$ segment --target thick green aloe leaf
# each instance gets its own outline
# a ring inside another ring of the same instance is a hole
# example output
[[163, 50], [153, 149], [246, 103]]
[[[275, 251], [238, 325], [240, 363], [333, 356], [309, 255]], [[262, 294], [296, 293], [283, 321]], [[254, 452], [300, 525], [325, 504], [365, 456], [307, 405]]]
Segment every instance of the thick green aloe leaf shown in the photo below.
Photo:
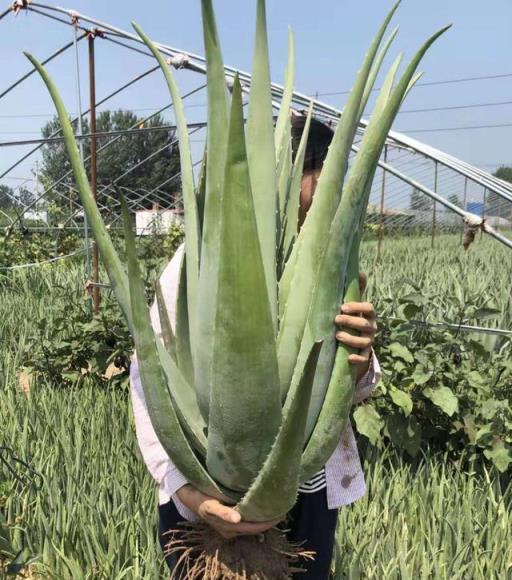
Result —
[[[330, 383], [335, 357], [337, 353], [335, 334], [333, 327], [333, 331], [325, 336], [323, 345], [316, 371], [310, 406], [308, 412], [308, 417], [305, 436], [306, 443], [310, 438], [315, 426], [324, 403], [325, 396]], [[399, 55], [395, 60], [389, 70], [379, 94], [372, 116], [378, 116], [383, 110], [390, 97], [397, 71], [402, 59], [402, 55]], [[354, 252], [358, 252], [359, 245], [356, 242], [352, 244], [351, 254], [349, 260], [349, 273], [351, 265], [358, 264], [358, 254], [354, 256]], [[364, 214], [362, 213], [359, 227], [362, 232], [364, 220]], [[350, 276], [347, 272], [347, 287], [350, 287]]]
[[157, 344], [160, 364], [165, 374], [167, 381], [169, 393], [172, 399], [177, 416], [189, 442], [198, 453], [203, 461], [206, 457], [206, 449], [207, 445], [206, 432], [206, 424], [199, 409], [195, 392], [193, 388], [186, 380], [183, 374], [160, 341]]
[[247, 150], [252, 191], [267, 287], [275, 333], [277, 333], [277, 299], [276, 254], [277, 249], [276, 228], [277, 223], [276, 198], [278, 187], [276, 164], [270, 70], [268, 48], [265, 0], [257, 0], [257, 18], [256, 37], [247, 124]]
[[189, 137], [183, 101], [171, 70], [158, 50], [137, 24], [132, 25], [156, 58], [165, 76], [174, 107], [180, 145], [180, 158], [185, 218], [185, 258], [181, 265], [177, 303], [176, 338], [176, 361], [185, 381], [178, 381], [179, 387], [173, 385], [174, 395], [177, 402], [177, 411], [183, 427], [194, 443], [194, 447], [202, 452], [202, 456], [206, 456], [206, 438], [204, 434], [205, 423], [197, 414], [195, 397], [191, 391], [190, 385], [194, 385], [194, 372], [191, 354], [194, 334], [197, 330], [197, 304], [200, 250], [200, 229]]
[[[46, 84], [55, 103], [65, 138], [68, 151], [78, 186], [82, 202], [99, 248], [117, 299], [128, 322], [131, 333], [134, 338], [137, 331], [134, 327], [128, 277], [116, 253], [93, 198], [74, 138], [73, 131], [63, 103], [57, 90], [45, 70], [34, 57], [26, 55], [41, 75]], [[157, 340], [157, 348], [165, 371], [170, 378], [168, 383], [173, 385], [174, 395], [183, 407], [180, 411], [183, 423], [190, 425], [189, 431], [194, 434], [193, 439], [197, 441], [197, 447], [202, 448], [205, 454], [206, 441], [204, 434], [205, 423], [192, 420], [199, 415], [193, 390], [186, 382], [162, 343]], [[160, 411], [157, 420], [163, 422], [165, 417], [165, 407]], [[215, 493], [215, 488], [209, 485], [203, 488], [208, 489]], [[170, 396], [165, 384], [167, 396]]]
[[185, 243], [187, 267], [187, 297], [190, 341], [193, 346], [196, 342], [195, 337], [197, 330], [196, 318], [197, 314], [197, 299], [199, 276], [199, 255], [200, 249], [199, 226], [199, 218], [197, 208], [192, 159], [185, 108], [171, 68], [166, 62], [162, 54], [137, 23], [133, 23], [133, 27], [157, 60], [163, 72], [172, 100], [178, 133], [180, 154], [181, 188], [183, 196], [183, 207], [185, 211]]
[[[168, 349], [163, 349], [161, 343], [158, 343], [160, 362], [165, 373], [176, 412], [189, 441], [202, 458], [206, 458], [206, 424], [199, 410], [196, 394], [192, 384], [193, 376], [192, 361], [188, 329], [188, 322], [186, 271], [186, 260], [183, 255], [180, 266], [178, 284], [178, 290], [176, 303], [175, 346], [176, 358], [172, 357]], [[160, 315], [161, 323], [164, 318]], [[167, 311], [164, 304], [165, 315]]]
[[386, 41], [378, 55], [370, 73], [365, 90], [360, 109], [360, 116], [364, 115], [365, 110], [372, 92], [374, 88], [376, 80], [382, 66], [385, 57], [398, 33], [399, 28], [396, 27]]
[[199, 219], [200, 233], [203, 229], [204, 214], [206, 193], [206, 177], [207, 157], [207, 153], [205, 148], [199, 174], [196, 195]]
[[[418, 65], [426, 52], [439, 36], [451, 27], [445, 27], [429, 38], [416, 54], [407, 68], [398, 84], [382, 109], [382, 101], [377, 103], [378, 116], [373, 115], [367, 128], [329, 234], [329, 241], [320, 272], [305, 336], [324, 336], [333, 330], [332, 320], [342, 297], [347, 275], [339, 277], [340, 270], [346, 272], [350, 255], [348, 250], [360, 234], [363, 221], [362, 215], [366, 210], [369, 194], [379, 159], [389, 131], [413, 79]], [[321, 412], [303, 458], [303, 466], [304, 476], [314, 471], [314, 467], [326, 461], [336, 445], [349, 412], [352, 398], [353, 384], [346, 348], [338, 348], [332, 376]]]
[[288, 63], [286, 71], [284, 90], [281, 100], [281, 104], [275, 128], [275, 138], [276, 158], [278, 163], [284, 151], [283, 147], [287, 146], [287, 141], [289, 137], [289, 130], [290, 112], [293, 96], [293, 92], [295, 73], [295, 45], [293, 32], [290, 28], [288, 42]]
[[281, 150], [281, 154], [278, 163], [277, 169], [279, 178], [278, 183], [278, 201], [277, 216], [278, 220], [277, 229], [277, 238], [278, 242], [277, 255], [277, 275], [279, 279], [285, 261], [283, 239], [287, 227], [286, 212], [287, 203], [289, 198], [290, 187], [293, 163], [292, 158], [291, 126], [289, 120], [285, 128], [286, 134]]
[[[287, 225], [286, 208], [289, 195], [293, 164], [293, 156], [291, 134], [291, 107], [293, 96], [294, 75], [295, 71], [294, 40], [293, 32], [289, 30], [288, 64], [285, 76], [285, 85], [275, 129], [275, 141], [277, 165], [278, 186], [277, 233], [276, 237], [277, 245], [277, 280], [279, 280], [287, 257], [284, 252], [283, 240]], [[279, 308], [279, 297], [278, 299], [278, 310]]]
[[140, 375], [151, 423], [163, 447], [176, 466], [191, 484], [204, 492], [219, 497], [223, 497], [220, 490], [196, 457], [181, 427], [168, 389], [166, 377], [161, 365], [156, 338], [151, 325], [149, 310], [145, 298], [144, 286], [136, 257], [135, 240], [127, 207], [122, 200], [125, 231], [126, 249], [134, 332], [133, 336], [137, 353]]
[[230, 489], [245, 491], [255, 479], [274, 441], [281, 422], [281, 407], [274, 331], [259, 240], [246, 153], [241, 87], [237, 76], [233, 88], [228, 151], [222, 205], [219, 280], [216, 298], [215, 340], [212, 354], [212, 381], [208, 435], [207, 467], [210, 475]]
[[176, 305], [176, 346], [178, 367], [190, 386], [194, 384], [194, 375], [191, 343], [189, 330], [190, 326], [190, 320], [187, 315], [190, 310], [187, 303], [188, 301], [188, 265], [186, 258], [182, 260], [179, 275], [179, 281]]
[[301, 341], [305, 331], [306, 322], [312, 299], [314, 287], [318, 279], [318, 272], [327, 243], [327, 236], [318, 233], [328, 231], [339, 204], [351, 149], [360, 118], [361, 103], [374, 60], [388, 25], [400, 2], [398, 2], [388, 15], [376, 36], [365, 59], [349, 97], [337, 128], [320, 177], [312, 204], [298, 238], [300, 242], [295, 262], [286, 265], [283, 277], [290, 277], [286, 271], [289, 267], [294, 270], [290, 280], [294, 291], [289, 293], [286, 303], [278, 337], [278, 355], [282, 397], [286, 395], [293, 377], [298, 380], [313, 342], [309, 336], [301, 350]]
[[[314, 336], [323, 337], [332, 327], [332, 317], [340, 300], [343, 287], [333, 282], [339, 278], [340, 264], [348, 264], [349, 251], [356, 228], [362, 226], [361, 214], [365, 211], [375, 172], [385, 141], [422, 57], [439, 36], [450, 27], [446, 27], [434, 34], [420, 49], [409, 64], [400, 81], [389, 97], [378, 101], [376, 105], [377, 115], [372, 115], [359, 149], [349, 179], [343, 192], [343, 196], [330, 229], [327, 247], [315, 288], [311, 311], [308, 317], [308, 324]], [[347, 266], [341, 268], [342, 273]]]
[[215, 311], [218, 270], [218, 264], [220, 236], [220, 212], [226, 156], [229, 120], [227, 93], [224, 68], [213, 8], [211, 0], [201, 0], [205, 49], [207, 64], [208, 125], [207, 138], [206, 194], [202, 233], [201, 258], [197, 301], [198, 311], [197, 319], [199, 339], [193, 351], [195, 384], [199, 405], [204, 418], [208, 421], [211, 379], [211, 360], [213, 348]]
[[291, 402], [283, 419], [282, 426], [270, 453], [256, 479], [240, 503], [238, 508], [245, 521], [269, 521], [286, 515], [296, 502], [299, 480], [300, 459], [302, 454], [304, 433], [306, 421], [306, 411], [309, 404], [316, 366], [322, 343], [318, 343], [313, 348], [309, 356], [296, 391], [291, 398]]
[[25, 52], [26, 56], [40, 75], [47, 87], [56, 108], [65, 141], [66, 148], [68, 153], [81, 200], [104, 264], [117, 299], [130, 328], [132, 327], [132, 319], [128, 283], [127, 276], [96, 205], [84, 167], [81, 159], [71, 123], [62, 99], [55, 85], [44, 68], [36, 58]]
[[[283, 252], [285, 261], [290, 257], [293, 246], [298, 235], [298, 227], [301, 189], [304, 170], [304, 163], [313, 110], [313, 103], [309, 108], [306, 121], [294, 162], [291, 177], [289, 190], [285, 208], [285, 228], [282, 237]], [[283, 286], [283, 295], [278, 298], [286, 303], [287, 294]]]
[[281, 154], [278, 161], [277, 167], [277, 171], [279, 178], [278, 182], [279, 202], [279, 210], [278, 214], [279, 222], [279, 230], [282, 231], [283, 227], [285, 210], [288, 198], [290, 182], [293, 164], [292, 155], [291, 128], [290, 120], [289, 119], [285, 126], [285, 131], [281, 149]]
[[[298, 238], [298, 243], [294, 245], [287, 261], [287, 267], [282, 274], [279, 281], [279, 316], [281, 320], [284, 316], [284, 312], [292, 279], [295, 271], [295, 266], [300, 246], [301, 238]], [[398, 27], [393, 32], [380, 52], [376, 62], [373, 66], [368, 80], [360, 109], [360, 116], [362, 116], [384, 58], [397, 33]], [[318, 365], [318, 369], [324, 369], [327, 374], [323, 379], [317, 380], [313, 391], [312, 402], [316, 400], [323, 400], [323, 396], [318, 394], [319, 384], [323, 384], [323, 389], [326, 389], [330, 374], [326, 360], [327, 352], [332, 350], [327, 341], [323, 345]], [[389, 97], [393, 84], [396, 73], [403, 55], [399, 55], [393, 64], [380, 91], [380, 95], [385, 94]], [[300, 189], [300, 181], [298, 186]]]
[[[322, 406], [321, 415], [316, 424], [313, 436], [308, 440], [308, 432], [304, 438], [309, 441], [302, 458], [300, 476], [300, 485], [313, 477], [325, 464], [334, 451], [346, 426], [353, 401], [355, 385], [355, 368], [349, 361], [348, 357], [353, 351], [348, 348], [339, 346], [336, 357], [338, 363], [334, 368]], [[343, 302], [360, 301], [359, 278], [359, 243], [352, 253], [347, 277], [349, 281]], [[311, 426], [307, 425], [306, 430], [311, 431]]]
[[382, 114], [391, 96], [399, 68], [403, 59], [403, 54], [399, 53], [393, 62], [384, 81], [373, 110], [372, 113], [372, 117], [377, 117]]
[[160, 281], [158, 280], [155, 286], [155, 293], [159, 318], [161, 326], [163, 343], [167, 350], [167, 351], [176, 363], [177, 362], [176, 345], [176, 339], [171, 324], [166, 306]]

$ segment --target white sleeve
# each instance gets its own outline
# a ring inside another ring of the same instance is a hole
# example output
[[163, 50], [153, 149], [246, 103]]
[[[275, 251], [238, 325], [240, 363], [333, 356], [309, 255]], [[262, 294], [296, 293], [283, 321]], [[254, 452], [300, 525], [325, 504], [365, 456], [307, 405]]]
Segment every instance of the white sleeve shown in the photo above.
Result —
[[[178, 249], [173, 257], [162, 273], [159, 279], [161, 284], [164, 301], [169, 317], [172, 329], [175, 331], [176, 316], [176, 305], [179, 281], [179, 275], [182, 261], [184, 254], [184, 244], [178, 248]], [[158, 307], [155, 299], [150, 310], [151, 324], [157, 336], [161, 338], [162, 336], [161, 324], [158, 312]]]
[[[130, 371], [130, 388], [137, 440], [144, 461], [150, 473], [170, 497], [181, 487], [187, 483], [184, 477], [173, 464], [160, 442], [151, 423], [140, 378], [139, 370], [135, 354], [133, 355]], [[163, 272], [160, 278], [165, 303], [173, 331], [175, 327], [176, 311], [176, 302], [181, 262], [184, 254], [183, 246], [181, 246]], [[157, 336], [161, 337], [161, 326], [156, 303], [152, 303], [151, 312], [151, 322]]]
[[357, 404], [368, 398], [372, 393], [381, 378], [381, 368], [374, 351], [372, 349], [372, 354], [369, 368], [366, 374], [360, 379], [355, 388], [353, 400], [353, 404]]

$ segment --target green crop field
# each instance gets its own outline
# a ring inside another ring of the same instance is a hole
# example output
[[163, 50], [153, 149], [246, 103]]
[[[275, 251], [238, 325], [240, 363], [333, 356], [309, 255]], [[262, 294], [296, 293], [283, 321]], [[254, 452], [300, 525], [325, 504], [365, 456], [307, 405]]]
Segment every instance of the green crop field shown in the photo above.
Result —
[[429, 236], [414, 238], [408, 237], [383, 239], [381, 260], [376, 260], [376, 242], [367, 242], [363, 247], [362, 255], [364, 268], [369, 274], [368, 296], [377, 302], [381, 314], [396, 314], [397, 298], [413, 291], [410, 281], [418, 286], [432, 304], [429, 321], [458, 321], [458, 314], [461, 307], [468, 308], [478, 303], [497, 308], [500, 312], [489, 326], [512, 329], [512, 294], [510, 290], [510, 274], [512, 267], [512, 251], [489, 238], [478, 238], [468, 250], [464, 250], [460, 237], [455, 235], [440, 235], [435, 240], [435, 248], [431, 249], [431, 240]]
[[[156, 490], [139, 456], [126, 386], [97, 381], [93, 375], [61, 388], [40, 372], [25, 391], [20, 371], [39, 349], [33, 338], [51, 344], [62, 327], [61, 317], [72, 317], [69, 304], [83, 305], [84, 265], [77, 261], [0, 274], [0, 447], [8, 447], [0, 464], [0, 552], [12, 557], [24, 546], [23, 557], [33, 555], [37, 557], [29, 569], [41, 578], [76, 579], [157, 579], [166, 577], [156, 537]], [[414, 457], [398, 451], [385, 439], [370, 445], [364, 432], [358, 437], [365, 453], [368, 492], [365, 498], [340, 512], [335, 578], [384, 579], [512, 579], [512, 486], [507, 458], [512, 443], [512, 421], [502, 408], [512, 396], [512, 385], [505, 361], [510, 359], [510, 340], [470, 334], [485, 347], [482, 352], [468, 351], [471, 342], [464, 343], [462, 374], [444, 376], [455, 384], [465, 374], [480, 372], [479, 393], [499, 389], [500, 397], [463, 404], [483, 406], [490, 425], [493, 424], [493, 440], [484, 448], [477, 438], [467, 446], [451, 438], [446, 446], [424, 445]], [[375, 260], [375, 242], [367, 242], [362, 254], [369, 275], [368, 297], [376, 302], [383, 327], [413, 305], [414, 318], [512, 328], [512, 300], [510, 295], [511, 252], [491, 240], [478, 239], [467, 253], [456, 236], [439, 237], [433, 252], [428, 238], [386, 240], [380, 262]], [[398, 376], [393, 358], [383, 349], [384, 389]], [[419, 422], [431, 412], [412, 387], [409, 392]], [[415, 355], [419, 339], [391, 329]], [[504, 369], [496, 381], [492, 366], [500, 364]], [[462, 408], [464, 395], [451, 386]], [[428, 340], [451, 340], [447, 334], [436, 335]], [[448, 433], [456, 428], [441, 421]], [[385, 404], [377, 408], [385, 420]], [[14, 461], [14, 457], [26, 462], [29, 468]], [[18, 481], [11, 469], [26, 479]]]

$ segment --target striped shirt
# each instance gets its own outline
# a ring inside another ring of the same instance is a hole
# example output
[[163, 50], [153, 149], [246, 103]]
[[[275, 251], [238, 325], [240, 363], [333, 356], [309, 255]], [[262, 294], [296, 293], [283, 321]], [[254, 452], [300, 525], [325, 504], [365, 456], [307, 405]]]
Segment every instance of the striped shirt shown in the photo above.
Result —
[[[134, 355], [130, 371], [131, 396], [137, 437], [142, 456], [150, 473], [159, 485], [159, 504], [165, 504], [172, 498], [180, 515], [191, 522], [197, 518], [187, 507], [182, 504], [176, 494], [179, 489], [188, 483], [186, 479], [178, 470], [166, 453], [159, 441], [150, 420], [140, 378], [136, 357]], [[336, 449], [324, 468], [298, 490], [302, 493], [311, 493], [326, 488], [328, 508], [335, 509], [354, 502], [365, 494], [366, 487], [352, 427], [348, 424]], [[160, 279], [164, 295], [164, 299], [172, 327], [175, 322], [178, 278], [183, 252], [183, 245], [178, 250], [162, 274]], [[380, 378], [380, 368], [376, 358], [373, 354], [368, 373], [359, 382], [354, 393], [354, 405], [369, 397]], [[151, 320], [157, 336], [161, 336], [161, 328], [157, 305], [153, 304], [151, 311]]]
[[327, 487], [327, 482], [325, 472], [325, 468], [324, 468], [314, 476], [307, 482], [303, 484], [299, 488], [299, 493], [314, 493], [323, 489]]

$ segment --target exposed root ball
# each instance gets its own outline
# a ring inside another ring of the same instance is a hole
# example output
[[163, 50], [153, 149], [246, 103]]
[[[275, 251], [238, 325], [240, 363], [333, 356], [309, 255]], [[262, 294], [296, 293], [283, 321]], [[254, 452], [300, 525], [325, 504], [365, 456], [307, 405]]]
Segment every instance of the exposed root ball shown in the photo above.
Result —
[[302, 550], [300, 546], [290, 544], [283, 531], [276, 528], [258, 536], [242, 536], [229, 540], [224, 538], [213, 529], [203, 524], [189, 524], [180, 529], [167, 532], [170, 538], [166, 548], [166, 555], [174, 555], [178, 561], [178, 565], [171, 575], [171, 580], [289, 580], [294, 572], [301, 572], [300, 560], [313, 560], [314, 552]]

